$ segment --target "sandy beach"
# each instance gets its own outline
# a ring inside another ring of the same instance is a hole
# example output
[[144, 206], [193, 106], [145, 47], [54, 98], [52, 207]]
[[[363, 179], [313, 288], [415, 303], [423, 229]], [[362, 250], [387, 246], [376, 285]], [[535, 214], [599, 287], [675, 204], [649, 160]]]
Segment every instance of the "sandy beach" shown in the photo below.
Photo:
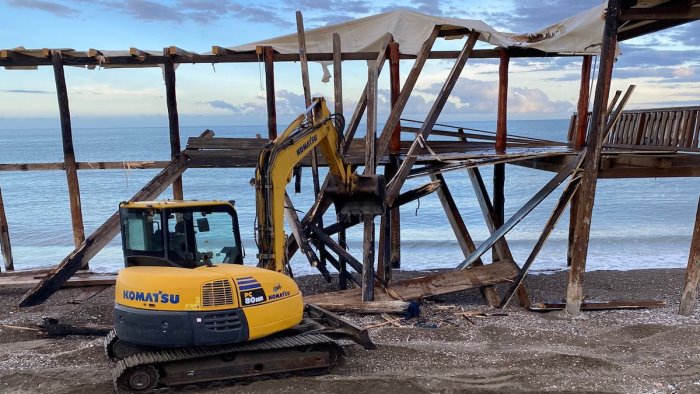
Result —
[[[502, 311], [485, 307], [476, 289], [425, 300], [421, 306], [421, 316], [371, 329], [371, 336], [380, 348], [369, 352], [352, 343], [344, 344], [347, 358], [329, 374], [321, 376], [301, 376], [278, 380], [263, 380], [243, 383], [227, 382], [177, 388], [170, 391], [226, 392], [241, 390], [250, 393], [285, 392], [324, 393], [328, 392], [351, 393], [390, 392], [415, 393], [450, 392], [608, 392], [631, 393], [700, 393], [700, 311], [689, 317], [676, 315], [684, 272], [680, 269], [626, 271], [597, 271], [586, 274], [586, 300], [655, 299], [668, 302], [664, 308], [641, 310], [590, 311], [573, 320], [560, 312], [534, 313], [513, 305]], [[29, 326], [41, 323], [43, 317], [53, 317], [71, 325], [111, 324], [113, 289], [108, 288], [88, 300], [75, 303], [82, 293], [80, 289], [62, 290], [42, 305], [25, 309], [15, 307], [23, 291], [0, 289], [0, 391], [7, 393], [83, 393], [112, 392], [111, 367], [104, 354], [101, 337], [46, 338], [37, 332], [3, 326]], [[565, 296], [566, 272], [529, 276], [526, 282], [533, 301], [559, 301]], [[327, 284], [318, 276], [297, 278], [305, 295], [332, 290], [336, 283]], [[345, 315], [361, 325], [372, 325], [385, 321], [381, 316]], [[464, 317], [461, 311], [507, 312], [507, 316]], [[405, 278], [423, 275], [419, 272], [399, 272], [395, 277]]]

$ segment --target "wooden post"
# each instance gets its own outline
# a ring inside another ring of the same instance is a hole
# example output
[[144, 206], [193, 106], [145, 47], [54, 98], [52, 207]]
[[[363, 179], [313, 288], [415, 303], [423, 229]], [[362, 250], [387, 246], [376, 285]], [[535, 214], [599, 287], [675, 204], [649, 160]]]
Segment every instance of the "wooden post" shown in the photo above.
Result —
[[588, 138], [588, 144], [584, 158], [584, 169], [580, 188], [577, 193], [580, 199], [573, 245], [572, 258], [572, 263], [569, 273], [567, 290], [566, 311], [573, 316], [580, 314], [580, 307], [583, 296], [583, 286], [585, 269], [590, 233], [590, 229], [598, 174], [600, 154], [602, 149], [601, 138], [607, 123], [607, 102], [609, 94], [616, 48], [621, 0], [608, 0], [605, 25], [602, 41], [601, 58]]
[[[388, 217], [389, 225], [388, 233], [390, 241], [389, 259], [388, 261], [391, 269], [399, 269], [401, 264], [400, 249], [400, 210], [398, 206], [397, 208], [390, 210]], [[389, 47], [390, 73], [390, 95], [392, 109], [396, 107], [398, 102], [401, 91], [400, 80], [400, 52], [399, 43], [392, 43]], [[387, 180], [394, 176], [400, 165], [400, 154], [401, 125], [399, 120], [393, 130], [389, 145], [390, 157], [389, 164], [385, 170]]]
[[[431, 180], [440, 182], [440, 187], [437, 191], [439, 199], [442, 205], [465, 258], [467, 258], [476, 248], [472, 238], [458, 209], [450, 190], [447, 186], [444, 178], [441, 173], [437, 173], [430, 176]], [[496, 307], [501, 303], [498, 294], [492, 286], [488, 286], [480, 288], [481, 293], [484, 300], [489, 306]], [[484, 265], [480, 258], [471, 265], [476, 266]]]
[[[430, 133], [465, 65], [470, 56], [476, 42], [480, 34], [478, 32], [472, 31], [465, 43], [453, 67], [430, 110], [403, 162], [392, 180], [387, 186], [387, 197], [386, 201], [388, 205], [392, 205], [397, 196], [417, 158], [418, 154]], [[377, 155], [381, 151], [377, 148]], [[393, 130], [393, 124], [390, 130]]]
[[495, 144], [496, 152], [500, 154], [505, 153], [506, 149], [507, 135], [507, 109], [508, 83], [509, 55], [506, 49], [500, 48], [499, 78], [498, 102], [497, 117], [496, 142]]
[[262, 49], [265, 66], [266, 84], [266, 94], [268, 123], [268, 139], [272, 140], [276, 139], [277, 135], [276, 103], [275, 98], [274, 61], [274, 52], [272, 47], [268, 46], [264, 46]]
[[2, 253], [5, 269], [7, 271], [13, 271], [14, 269], [11, 247], [9, 231], [2, 195], [2, 190], [0, 187], [0, 250]]
[[[375, 149], [377, 122], [378, 73], [376, 68], [371, 63], [368, 68], [367, 99], [367, 127], [365, 147], [365, 168], [364, 173], [368, 175], [372, 175], [376, 174], [377, 159], [375, 153]], [[362, 298], [363, 302], [374, 300], [374, 263], [375, 235], [374, 216], [371, 214], [363, 214], [364, 227], [363, 246]]]
[[[65, 78], [62, 55], [60, 51], [52, 51], [52, 61], [56, 85], [62, 135], [62, 143], [69, 196], [74, 242], [76, 247], [80, 246], [85, 240], [84, 228], [81, 205], [81, 199], [72, 135], [72, 129], [68, 95]], [[88, 268], [87, 263], [82, 268]]]
[[590, 82], [592, 59], [592, 55], [587, 55], [582, 57], [582, 66], [579, 98], [577, 110], [577, 121], [576, 130], [574, 138], [574, 148], [578, 150], [582, 149], [586, 143], [586, 133], [588, 126], [588, 112], [590, 92]]
[[[498, 100], [496, 137], [495, 148], [496, 152], [500, 154], [504, 154], [506, 150], [507, 136], [507, 108], [508, 84], [509, 54], [505, 49], [501, 48], [500, 51]], [[505, 163], [494, 164], [493, 189], [494, 223], [497, 228], [504, 224], [505, 200]], [[497, 255], [494, 249], [493, 257], [495, 262]]]
[[[342, 73], [342, 49], [340, 37], [338, 33], [333, 33], [333, 57], [334, 101], [335, 113], [339, 114], [343, 114]], [[347, 260], [343, 256], [339, 256], [339, 290], [347, 289], [347, 282], [348, 278], [347, 267]], [[338, 243], [344, 250], [347, 246], [346, 231], [344, 228], [338, 232]], [[341, 218], [339, 213], [336, 213], [338, 222], [340, 222]]]
[[697, 295], [697, 288], [700, 277], [700, 200], [699, 198], [698, 207], [696, 214], [696, 220], [690, 247], [689, 257], [685, 277], [685, 282], [681, 297], [679, 310], [679, 314], [684, 315], [691, 315], [693, 311]]
[[[174, 61], [173, 56], [169, 54], [168, 48], [164, 48], [163, 52], [164, 70], [164, 76], [166, 91], [166, 101], [169, 125], [171, 154], [171, 160], [175, 160], [181, 155], [181, 148], [179, 122], [176, 94], [176, 78]], [[172, 184], [173, 196], [175, 200], [180, 200], [184, 199], [184, 195], [182, 182], [182, 178], [178, 177]]]

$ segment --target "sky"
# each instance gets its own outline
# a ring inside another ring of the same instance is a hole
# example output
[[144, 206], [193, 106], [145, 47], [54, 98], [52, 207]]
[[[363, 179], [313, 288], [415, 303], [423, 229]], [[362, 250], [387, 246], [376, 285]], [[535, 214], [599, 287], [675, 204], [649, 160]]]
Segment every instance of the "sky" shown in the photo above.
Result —
[[[212, 45], [230, 47], [295, 32], [295, 10], [302, 10], [307, 29], [401, 8], [437, 15], [482, 20], [499, 30], [521, 33], [536, 31], [576, 13], [600, 4], [600, 0], [528, 0], [496, 1], [454, 0], [325, 0], [250, 1], [230, 0], [0, 0], [0, 14], [4, 16], [0, 29], [0, 49], [24, 48], [69, 48], [85, 51], [91, 48], [103, 50], [127, 50], [132, 47], [154, 51], [171, 45], [197, 53], [210, 52]], [[700, 21], [621, 43], [622, 52], [615, 65], [613, 89], [625, 90], [631, 83], [638, 86], [627, 108], [643, 108], [700, 104]], [[66, 77], [74, 127], [125, 126], [167, 126], [167, 114], [162, 69], [94, 69], [66, 67]], [[177, 68], [177, 90], [180, 120], [182, 126], [265, 125], [264, 69], [261, 63], [182, 65]], [[581, 61], [574, 58], [511, 59], [509, 78], [509, 119], [566, 119], [575, 109], [579, 87]], [[58, 127], [58, 110], [52, 68], [43, 67], [35, 71], [0, 69], [0, 130]], [[493, 120], [496, 114], [498, 60], [469, 60], [440, 119], [444, 121]], [[287, 122], [303, 110], [303, 93], [299, 63], [288, 62], [275, 65], [279, 124]], [[420, 118], [427, 112], [452, 65], [451, 61], [428, 61], [404, 113], [405, 117]], [[343, 77], [346, 112], [351, 112], [366, 80], [366, 64], [362, 62], [343, 62]], [[327, 96], [332, 101], [333, 83], [321, 83], [321, 65], [311, 63], [310, 70], [312, 94]], [[385, 71], [379, 81], [380, 117], [388, 112], [389, 80]], [[439, 41], [436, 50], [461, 49], [462, 41]], [[401, 77], [406, 77], [413, 61], [401, 61]]]

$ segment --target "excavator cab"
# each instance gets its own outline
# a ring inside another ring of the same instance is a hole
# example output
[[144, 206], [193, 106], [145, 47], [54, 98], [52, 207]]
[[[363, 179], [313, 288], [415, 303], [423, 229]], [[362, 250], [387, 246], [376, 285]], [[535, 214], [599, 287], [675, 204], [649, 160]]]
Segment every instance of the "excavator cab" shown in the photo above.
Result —
[[244, 255], [240, 235], [236, 211], [233, 202], [221, 201], [174, 201], [148, 202], [124, 202], [120, 204], [120, 214], [123, 252], [126, 267], [137, 266], [170, 266], [188, 268], [218, 264], [242, 264]]

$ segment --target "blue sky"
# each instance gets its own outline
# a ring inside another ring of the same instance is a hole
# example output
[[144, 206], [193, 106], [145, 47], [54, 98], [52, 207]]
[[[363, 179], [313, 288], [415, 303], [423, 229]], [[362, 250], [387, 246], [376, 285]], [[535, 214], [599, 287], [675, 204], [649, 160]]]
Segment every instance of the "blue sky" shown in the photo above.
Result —
[[[482, 1], [393, 1], [333, 0], [321, 2], [306, 0], [279, 1], [189, 0], [168, 1], [158, 0], [0, 0], [3, 23], [0, 27], [0, 48], [7, 49], [17, 47], [125, 50], [131, 47], [156, 51], [171, 45], [195, 52], [208, 52], [212, 45], [232, 46], [294, 32], [296, 9], [303, 12], [307, 29], [398, 8], [407, 8], [431, 14], [480, 19], [500, 30], [518, 32], [534, 31], [598, 4], [599, 0], [573, 1], [562, 0]], [[622, 53], [616, 65], [614, 88], [624, 90], [630, 83], [638, 85], [629, 107], [650, 107], [700, 104], [700, 21], [622, 43]], [[68, 67], [66, 74], [75, 128], [105, 125], [167, 125], [163, 83], [160, 68], [129, 70], [102, 69], [92, 70]], [[254, 64], [181, 65], [177, 71], [179, 108], [182, 125], [212, 126], [227, 124], [252, 125], [265, 123], [263, 73], [261, 65]], [[580, 62], [574, 59], [513, 59], [511, 63], [509, 117], [513, 119], [567, 118], [574, 109], [578, 92]], [[52, 69], [45, 67], [37, 71], [0, 70], [0, 130], [24, 127], [58, 127], [58, 114]], [[475, 60], [468, 63], [441, 120], [478, 120], [495, 118], [497, 60]], [[299, 63], [276, 64], [276, 87], [281, 125], [303, 109]], [[416, 93], [409, 103], [405, 115], [420, 118], [427, 110], [452, 63], [445, 61], [430, 61], [416, 87]], [[346, 62], [343, 69], [347, 113], [351, 111], [364, 83], [366, 68], [363, 62]], [[313, 93], [332, 97], [332, 83], [321, 83], [321, 66], [311, 64], [311, 84]], [[388, 74], [380, 79], [380, 97], [386, 101], [388, 94]], [[438, 49], [459, 49], [461, 42], [442, 42]], [[407, 76], [411, 61], [401, 63], [403, 77]], [[379, 110], [386, 111], [389, 105], [385, 101]]]

